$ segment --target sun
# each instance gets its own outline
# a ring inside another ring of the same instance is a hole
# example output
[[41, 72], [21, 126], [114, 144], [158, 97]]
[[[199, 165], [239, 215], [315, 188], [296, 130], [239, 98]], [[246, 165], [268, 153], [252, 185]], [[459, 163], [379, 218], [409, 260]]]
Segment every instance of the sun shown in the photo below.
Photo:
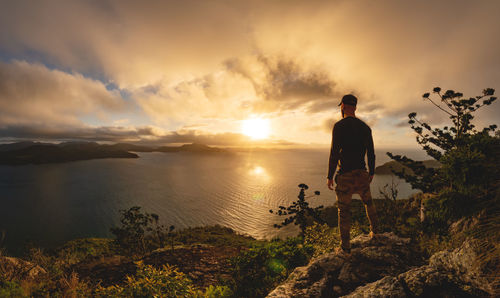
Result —
[[242, 125], [242, 133], [252, 138], [253, 139], [263, 139], [268, 137], [270, 133], [270, 124], [268, 119], [254, 118], [251, 119], [243, 120]]

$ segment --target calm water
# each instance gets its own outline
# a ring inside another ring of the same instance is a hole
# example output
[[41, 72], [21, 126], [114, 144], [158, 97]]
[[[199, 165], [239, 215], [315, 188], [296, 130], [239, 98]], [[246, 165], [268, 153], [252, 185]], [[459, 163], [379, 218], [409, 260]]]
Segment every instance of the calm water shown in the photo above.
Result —
[[[221, 224], [258, 238], [269, 238], [294, 234], [296, 230], [292, 227], [280, 230], [273, 229], [273, 224], [281, 221], [278, 216], [270, 214], [269, 210], [296, 200], [298, 193], [298, 183], [305, 183], [310, 186], [309, 193], [319, 189], [321, 195], [310, 200], [313, 205], [332, 205], [335, 201], [334, 192], [328, 190], [325, 184], [328, 158], [328, 150], [289, 150], [264, 152], [242, 152], [231, 154], [151, 153], [140, 153], [139, 159], [105, 159], [56, 164], [17, 166], [0, 166], [0, 229], [6, 232], [4, 243], [11, 251], [22, 247], [28, 240], [40, 246], [56, 246], [67, 240], [84, 237], [110, 237], [109, 228], [119, 223], [119, 210], [136, 205], [142, 206], [144, 211], [157, 213], [165, 225], [174, 225], [178, 229], [190, 226]], [[373, 197], [378, 196], [378, 188], [391, 181], [391, 176], [375, 176], [371, 186]], [[406, 183], [399, 181], [400, 198], [406, 197], [414, 192]], [[380, 151], [377, 155], [377, 165], [388, 160]]]

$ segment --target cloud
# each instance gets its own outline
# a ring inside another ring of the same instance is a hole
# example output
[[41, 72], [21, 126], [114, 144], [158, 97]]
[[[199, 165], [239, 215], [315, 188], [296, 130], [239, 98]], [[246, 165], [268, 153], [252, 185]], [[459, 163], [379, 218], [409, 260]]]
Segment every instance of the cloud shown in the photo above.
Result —
[[312, 68], [307, 68], [302, 64], [292, 58], [286, 58], [283, 56], [267, 56], [261, 54], [243, 59], [234, 58], [227, 60], [224, 64], [228, 70], [242, 76], [250, 81], [255, 91], [256, 96], [261, 100], [255, 102], [254, 108], [256, 111], [271, 112], [277, 112], [295, 109], [306, 106], [306, 112], [316, 112], [332, 108], [338, 100], [341, 93], [338, 89], [337, 84], [331, 77], [329, 73], [324, 70], [319, 66]]
[[81, 125], [80, 117], [91, 115], [103, 118], [110, 112], [115, 112], [125, 109], [125, 104], [117, 92], [107, 90], [103, 83], [83, 76], [77, 73], [67, 73], [57, 70], [51, 70], [40, 64], [31, 64], [24, 61], [13, 61], [9, 63], [0, 62], [0, 127], [14, 125], [29, 125], [36, 126], [48, 124], [54, 125]]
[[[495, 14], [500, 8], [498, 1], [421, 1], [414, 3], [387, 0], [370, 3], [355, 1], [135, 1], [119, 0], [97, 1], [56, 1], [45, 3], [19, 0], [3, 3], [0, 13], [0, 60], [24, 60], [30, 70], [42, 69], [37, 78], [42, 84], [31, 83], [44, 92], [30, 91], [36, 99], [32, 104], [18, 98], [19, 107], [9, 106], [5, 97], [1, 98], [0, 125], [39, 125], [46, 123], [80, 126], [85, 125], [82, 115], [100, 118], [119, 110], [120, 95], [108, 90], [98, 80], [115, 85], [146, 113], [147, 119], [131, 119], [129, 123], [139, 127], [153, 124], [167, 131], [174, 131], [200, 123], [233, 123], [255, 113], [272, 118], [287, 119], [276, 138], [290, 140], [290, 123], [295, 123], [294, 140], [302, 133], [304, 141], [322, 142], [327, 132], [323, 130], [312, 137], [306, 124], [331, 117], [342, 93], [354, 93], [359, 97], [358, 115], [378, 129], [385, 129], [415, 111], [436, 122], [448, 120], [434, 108], [420, 100], [420, 95], [437, 85], [474, 95], [486, 87], [499, 88], [500, 42]], [[76, 85], [86, 82], [94, 88], [77, 88], [78, 96], [61, 89], [59, 84], [53, 93], [43, 89], [45, 78], [56, 81], [56, 77]], [[489, 124], [499, 120], [500, 104], [495, 104], [478, 113], [477, 122]], [[20, 71], [17, 62], [4, 64], [16, 69], [13, 75]], [[10, 71], [2, 71], [3, 80], [11, 78]], [[61, 100], [61, 93], [73, 99], [68, 102]], [[225, 126], [226, 132], [235, 133], [235, 127]], [[25, 88], [18, 84], [14, 93]], [[95, 96], [87, 94], [90, 89], [95, 90]], [[79, 97], [81, 108], [75, 109]]]

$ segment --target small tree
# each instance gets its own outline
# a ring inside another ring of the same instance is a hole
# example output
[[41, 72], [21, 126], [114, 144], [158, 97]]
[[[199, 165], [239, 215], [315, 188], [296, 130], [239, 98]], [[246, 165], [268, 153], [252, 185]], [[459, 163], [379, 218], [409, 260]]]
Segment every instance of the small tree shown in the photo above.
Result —
[[[471, 121], [474, 117], [473, 113], [485, 106], [490, 105], [497, 99], [493, 95], [496, 90], [490, 88], [484, 89], [482, 95], [465, 99], [462, 93], [448, 90], [442, 94], [440, 87], [434, 87], [433, 92], [438, 98], [433, 100], [430, 93], [423, 94], [423, 99], [429, 102], [448, 116], [452, 120], [452, 125], [441, 128], [434, 128], [417, 118], [417, 113], [413, 112], [408, 115], [411, 128], [417, 133], [416, 140], [427, 154], [442, 164], [442, 168], [427, 168], [422, 162], [413, 160], [405, 156], [397, 155], [387, 152], [388, 156], [412, 170], [412, 174], [404, 170], [394, 172], [398, 177], [402, 178], [412, 185], [412, 187], [430, 193], [436, 193], [445, 188], [456, 190], [463, 190], [463, 187], [488, 188], [492, 183], [492, 178], [496, 180], [498, 157], [492, 161], [486, 153], [490, 150], [498, 152], [498, 138], [489, 134], [497, 128], [496, 123], [477, 131]], [[492, 162], [495, 168], [492, 169], [485, 165]], [[484, 172], [490, 169], [494, 174]]]
[[[302, 235], [303, 235], [308, 224], [308, 219], [311, 218], [321, 223], [324, 221], [320, 217], [320, 213], [323, 206], [319, 206], [314, 208], [310, 207], [308, 201], [307, 203], [306, 198], [310, 198], [313, 196], [306, 197], [305, 192], [308, 188], [307, 185], [302, 183], [297, 186], [301, 189], [300, 190], [297, 201], [292, 202], [292, 205], [287, 207], [283, 206], [279, 206], [279, 210], [276, 212], [280, 216], [287, 216], [281, 224], [274, 224], [274, 227], [279, 229], [284, 226], [288, 225], [292, 223], [299, 226]], [[320, 192], [315, 190], [314, 195], [319, 196]], [[270, 213], [274, 213], [274, 211], [269, 209]]]
[[[125, 210], [120, 210], [121, 214], [121, 227], [115, 227], [111, 228], [111, 232], [115, 235], [117, 244], [126, 251], [132, 253], [137, 253], [142, 254], [153, 248], [161, 247], [165, 241], [166, 228], [162, 225], [159, 224], [159, 215], [152, 213], [142, 213], [139, 206], [135, 206]], [[172, 225], [169, 231], [171, 233], [173, 229]]]

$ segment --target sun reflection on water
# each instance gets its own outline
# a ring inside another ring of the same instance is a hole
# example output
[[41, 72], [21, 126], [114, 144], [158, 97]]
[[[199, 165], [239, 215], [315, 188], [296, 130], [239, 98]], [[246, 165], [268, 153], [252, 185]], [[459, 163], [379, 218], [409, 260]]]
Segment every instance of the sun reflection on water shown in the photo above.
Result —
[[259, 165], [255, 165], [250, 167], [248, 172], [252, 178], [253, 177], [261, 182], [264, 181], [269, 181], [271, 177], [268, 171], [263, 167]]
[[250, 172], [255, 175], [261, 175], [266, 174], [266, 172], [264, 168], [260, 166], [256, 166], [252, 168]]

